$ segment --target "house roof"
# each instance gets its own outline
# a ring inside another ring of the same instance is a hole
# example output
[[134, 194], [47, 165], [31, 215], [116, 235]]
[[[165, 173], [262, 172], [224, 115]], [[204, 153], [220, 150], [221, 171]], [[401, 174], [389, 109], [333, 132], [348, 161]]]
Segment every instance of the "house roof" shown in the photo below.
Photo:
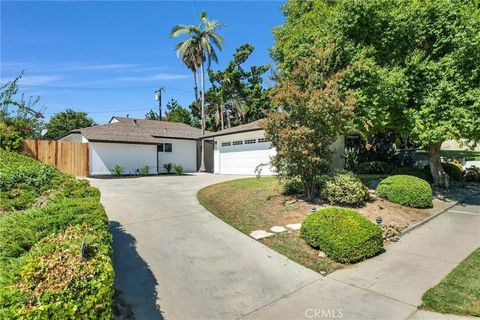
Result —
[[127, 143], [156, 144], [162, 142], [162, 138], [182, 139], [193, 140], [198, 140], [202, 137], [202, 133], [201, 129], [193, 127], [187, 124], [154, 120], [139, 119], [120, 117], [113, 117], [119, 121], [106, 124], [73, 130], [68, 134], [80, 134], [90, 141], [103, 142], [122, 142]]
[[204, 137], [207, 138], [226, 135], [240, 133], [253, 131], [262, 130], [264, 129], [259, 125], [260, 120], [258, 120], [242, 125], [241, 125], [226, 129], [216, 132], [210, 133], [206, 133]]

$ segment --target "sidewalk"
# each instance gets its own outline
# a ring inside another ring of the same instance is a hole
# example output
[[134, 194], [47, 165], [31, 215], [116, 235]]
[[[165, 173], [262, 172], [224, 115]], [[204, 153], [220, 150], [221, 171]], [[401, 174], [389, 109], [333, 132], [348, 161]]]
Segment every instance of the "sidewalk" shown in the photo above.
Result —
[[376, 257], [342, 270], [337, 271], [245, 316], [244, 319], [317, 319], [324, 318], [361, 319], [427, 319], [424, 314], [416, 312], [416, 308], [420, 305], [422, 294], [441, 280], [475, 249], [480, 246], [480, 199], [471, 199], [456, 206], [402, 237], [400, 241], [386, 247], [386, 252]]

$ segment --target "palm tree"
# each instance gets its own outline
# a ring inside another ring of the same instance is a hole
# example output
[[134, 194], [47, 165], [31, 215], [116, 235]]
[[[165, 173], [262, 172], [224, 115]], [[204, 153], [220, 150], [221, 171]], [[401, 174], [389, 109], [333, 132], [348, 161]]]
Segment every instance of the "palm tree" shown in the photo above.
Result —
[[[202, 136], [205, 132], [205, 63], [210, 67], [211, 61], [218, 62], [218, 58], [215, 49], [222, 50], [224, 38], [215, 31], [223, 25], [215, 20], [210, 21], [207, 17], [206, 12], [202, 11], [200, 18], [200, 23], [197, 25], [177, 25], [173, 27], [169, 37], [175, 38], [186, 35], [187, 39], [176, 44], [177, 55], [182, 59], [182, 63], [188, 61], [196, 70], [200, 69], [201, 83], [201, 104], [202, 126]], [[205, 154], [204, 141], [202, 138], [201, 159], [201, 163], [199, 171], [205, 171]]]

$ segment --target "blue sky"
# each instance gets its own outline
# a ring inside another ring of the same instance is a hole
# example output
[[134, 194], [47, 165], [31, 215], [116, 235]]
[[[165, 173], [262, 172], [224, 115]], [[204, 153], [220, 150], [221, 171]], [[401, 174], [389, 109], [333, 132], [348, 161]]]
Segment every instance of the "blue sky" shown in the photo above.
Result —
[[174, 45], [178, 40], [169, 38], [168, 34], [173, 25], [180, 23], [196, 23], [202, 9], [206, 10], [209, 18], [218, 20], [226, 25], [219, 31], [225, 38], [224, 50], [219, 54], [219, 64], [212, 69], [222, 68], [227, 64], [236, 48], [247, 41], [256, 48], [247, 64], [263, 64], [272, 62], [268, 49], [273, 45], [272, 27], [282, 23], [283, 15], [280, 9], [282, 2], [275, 1], [165, 2], [139, 1], [135, 2], [117, 1], [86, 2], [54, 1], [37, 2], [13, 1], [1, 1], [1, 83], [8, 81], [25, 69], [25, 74], [19, 89], [27, 95], [39, 95], [47, 117], [68, 107], [87, 112], [99, 123], [105, 122], [113, 115], [128, 115], [141, 118], [151, 108], [157, 107], [153, 91], [161, 85], [165, 86], [164, 101], [176, 98], [185, 108], [193, 99], [193, 78], [191, 72], [181, 65], [174, 50]]

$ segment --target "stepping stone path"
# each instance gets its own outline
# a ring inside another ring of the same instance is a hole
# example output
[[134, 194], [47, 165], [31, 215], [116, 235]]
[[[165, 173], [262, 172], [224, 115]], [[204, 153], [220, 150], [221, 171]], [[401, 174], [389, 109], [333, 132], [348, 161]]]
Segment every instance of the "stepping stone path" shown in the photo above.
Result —
[[270, 229], [272, 232], [279, 233], [286, 231], [287, 231], [287, 229], [281, 226], [275, 226]]
[[273, 235], [273, 233], [267, 232], [263, 230], [254, 230], [256, 231], [252, 231], [250, 234], [251, 237], [257, 240], [268, 237]]
[[299, 230], [301, 227], [301, 223], [297, 223], [293, 224], [287, 224], [286, 227], [291, 229], [294, 230]]
[[272, 236], [276, 233], [280, 233], [284, 232], [288, 230], [287, 227], [288, 228], [292, 230], [299, 230], [301, 227], [301, 223], [298, 223], [294, 224], [287, 224], [286, 226], [287, 228], [286, 228], [282, 226], [275, 226], [270, 229], [271, 233], [263, 230], [257, 230], [253, 231], [248, 235], [253, 238], [257, 240]]

